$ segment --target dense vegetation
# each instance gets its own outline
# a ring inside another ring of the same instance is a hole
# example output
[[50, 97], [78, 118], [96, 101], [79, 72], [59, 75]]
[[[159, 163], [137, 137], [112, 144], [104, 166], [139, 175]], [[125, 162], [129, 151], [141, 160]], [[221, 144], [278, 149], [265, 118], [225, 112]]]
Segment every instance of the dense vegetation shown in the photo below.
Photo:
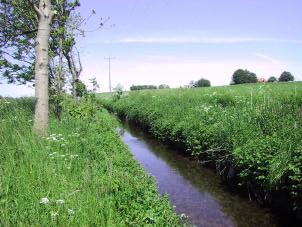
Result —
[[272, 83], [277, 82], [278, 81], [276, 77], [272, 76], [268, 78], [267, 82]]
[[160, 84], [158, 87], [158, 89], [168, 89], [171, 87], [168, 85], [164, 84]]
[[279, 80], [279, 82], [285, 82], [294, 81], [294, 76], [289, 72], [285, 71], [280, 75]]
[[257, 82], [257, 78], [256, 74], [247, 70], [239, 69], [235, 71], [232, 77], [232, 81], [231, 84], [238, 84], [251, 83], [255, 83]]
[[211, 85], [210, 81], [206, 79], [202, 78], [197, 81], [195, 82], [194, 83], [193, 87], [210, 87]]
[[76, 104], [71, 101], [65, 101], [61, 122], [51, 117], [49, 136], [42, 138], [32, 133], [32, 126], [34, 103], [32, 99], [5, 100], [0, 98], [0, 221], [0, 226], [139, 226], [144, 226], [149, 224], [157, 226], [178, 226], [178, 218], [169, 204], [168, 199], [159, 195], [152, 178], [146, 175], [143, 170], [133, 158], [116, 133], [116, 124], [105, 110], [99, 110], [90, 99], [86, 99]]
[[131, 92], [118, 100], [108, 99], [103, 100], [104, 104], [110, 109], [147, 128], [155, 137], [164, 142], [183, 147], [188, 153], [205, 161], [216, 164], [216, 168], [226, 181], [234, 181], [239, 187], [248, 191], [250, 195], [263, 204], [269, 204], [279, 198], [287, 198], [278, 206], [284, 208], [288, 206], [291, 210], [301, 214], [302, 194], [302, 143], [301, 139], [302, 135], [302, 83], [270, 83], [261, 85], [256, 84], [195, 89], [183, 89]]

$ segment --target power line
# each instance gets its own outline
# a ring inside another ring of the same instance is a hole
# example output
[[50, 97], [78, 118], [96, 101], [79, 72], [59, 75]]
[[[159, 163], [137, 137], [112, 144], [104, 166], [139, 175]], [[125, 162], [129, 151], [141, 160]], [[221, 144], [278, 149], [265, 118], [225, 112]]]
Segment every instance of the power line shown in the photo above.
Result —
[[109, 57], [111, 56], [107, 57], [106, 59], [106, 57], [103, 59], [108, 60], [108, 62], [109, 64], [108, 63], [109, 69], [109, 91], [112, 92], [111, 79], [111, 60], [114, 60], [116, 58], [114, 57]]

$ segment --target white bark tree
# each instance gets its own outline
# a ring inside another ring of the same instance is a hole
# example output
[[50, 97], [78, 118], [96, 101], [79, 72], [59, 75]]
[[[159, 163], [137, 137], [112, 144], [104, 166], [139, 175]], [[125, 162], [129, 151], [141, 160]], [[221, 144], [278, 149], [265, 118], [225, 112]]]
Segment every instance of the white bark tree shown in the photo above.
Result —
[[48, 131], [48, 124], [49, 118], [48, 114], [49, 110], [48, 82], [49, 68], [48, 69], [49, 61], [48, 50], [52, 19], [53, 19], [55, 13], [52, 8], [51, 0], [39, 0], [38, 7], [33, 1], [32, 4], [38, 16], [39, 21], [35, 47], [36, 56], [35, 63], [35, 98], [36, 100], [35, 109], [34, 128], [35, 132], [41, 135], [47, 135]]

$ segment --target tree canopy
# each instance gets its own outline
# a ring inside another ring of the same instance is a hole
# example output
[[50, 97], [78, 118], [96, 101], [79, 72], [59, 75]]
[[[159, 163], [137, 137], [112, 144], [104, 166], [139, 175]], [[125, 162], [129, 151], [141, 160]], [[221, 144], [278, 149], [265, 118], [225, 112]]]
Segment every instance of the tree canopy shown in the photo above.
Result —
[[211, 85], [210, 81], [206, 79], [202, 78], [198, 80], [199, 81], [194, 82], [193, 87], [210, 87]]
[[[25, 0], [7, 0], [1, 1], [0, 8], [0, 24], [1, 28], [0, 39], [0, 72], [3, 78], [7, 79], [8, 83], [26, 83], [34, 80], [35, 43], [35, 39], [37, 35], [39, 19], [34, 6], [38, 4], [38, 1]], [[67, 24], [71, 14], [79, 4], [79, 0], [59, 0], [61, 1], [51, 0], [52, 8], [56, 15], [55, 16], [51, 28], [49, 48], [49, 54], [51, 58], [58, 56], [59, 38], [65, 36], [64, 45], [66, 49], [73, 43], [73, 37], [67, 37]]]
[[232, 81], [231, 84], [236, 84], [251, 83], [255, 83], [257, 82], [257, 78], [256, 74], [247, 70], [239, 69], [235, 71], [232, 77]]
[[[56, 94], [60, 94], [63, 87], [62, 81], [65, 81], [62, 74], [63, 62], [63, 51], [70, 53], [75, 43], [73, 28], [79, 28], [74, 24], [70, 24], [71, 14], [76, 7], [80, 5], [78, 0], [7, 0], [1, 1], [0, 8], [0, 25], [2, 28], [0, 34], [0, 75], [10, 83], [25, 83], [30, 81], [35, 83], [35, 96], [36, 100], [34, 126], [35, 131], [42, 135], [46, 135], [48, 131], [49, 90], [60, 90]], [[69, 66], [70, 71], [73, 69]], [[58, 99], [56, 103], [60, 103]]]
[[277, 82], [277, 78], [273, 76], [269, 77], [270, 78], [266, 81], [270, 83]]
[[294, 81], [294, 76], [289, 72], [285, 71], [280, 75], [279, 80], [279, 82], [285, 82]]

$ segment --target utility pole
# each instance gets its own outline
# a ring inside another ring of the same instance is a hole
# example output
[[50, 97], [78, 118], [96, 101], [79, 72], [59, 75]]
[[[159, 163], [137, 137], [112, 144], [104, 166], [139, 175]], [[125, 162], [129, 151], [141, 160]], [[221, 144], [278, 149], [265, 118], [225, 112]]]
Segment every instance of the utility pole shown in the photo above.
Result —
[[106, 57], [103, 59], [108, 60], [109, 66], [109, 91], [112, 92], [111, 79], [111, 60], [114, 60], [116, 58], [112, 57], [109, 56], [107, 59]]

